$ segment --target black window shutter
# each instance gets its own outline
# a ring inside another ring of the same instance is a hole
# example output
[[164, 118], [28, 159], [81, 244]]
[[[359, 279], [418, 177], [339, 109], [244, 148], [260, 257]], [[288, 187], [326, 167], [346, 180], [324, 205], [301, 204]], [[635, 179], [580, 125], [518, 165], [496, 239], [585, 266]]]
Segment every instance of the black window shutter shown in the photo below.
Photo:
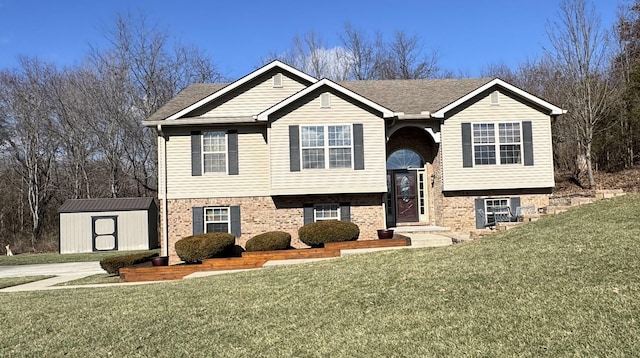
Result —
[[462, 123], [462, 145], [463, 163], [463, 167], [473, 167], [473, 161], [471, 137], [471, 123]]
[[520, 197], [511, 197], [510, 200], [510, 206], [511, 214], [514, 215], [516, 214], [516, 208], [520, 207], [521, 205]]
[[228, 156], [229, 160], [228, 175], [239, 175], [238, 160], [238, 134], [237, 130], [229, 130], [227, 134], [228, 148]]
[[201, 176], [202, 174], [201, 149], [202, 135], [200, 131], [191, 131], [191, 156], [192, 176]]
[[192, 218], [193, 234], [195, 235], [204, 233], [204, 208], [202, 207], [192, 207]]
[[304, 204], [303, 207], [303, 224], [306, 225], [314, 222], [314, 208], [313, 204]]
[[481, 229], [485, 227], [486, 221], [485, 204], [484, 206], [485, 200], [481, 198], [477, 198], [476, 200], [475, 198], [475, 215], [476, 227], [477, 229]]
[[349, 222], [351, 221], [350, 208], [350, 203], [340, 203], [340, 220]]
[[529, 121], [522, 122], [523, 132], [523, 136], [524, 166], [533, 166], [534, 164], [533, 150], [532, 135], [532, 123], [533, 122]]
[[295, 125], [291, 125], [289, 128], [289, 143], [290, 145], [289, 149], [290, 153], [290, 171], [300, 171], [300, 153], [299, 130], [299, 126]]
[[241, 219], [240, 206], [231, 206], [230, 209], [230, 215], [231, 233], [236, 237], [240, 237], [241, 235]]
[[354, 153], [354, 170], [365, 170], [364, 163], [364, 158], [363, 135], [363, 124], [353, 124]]

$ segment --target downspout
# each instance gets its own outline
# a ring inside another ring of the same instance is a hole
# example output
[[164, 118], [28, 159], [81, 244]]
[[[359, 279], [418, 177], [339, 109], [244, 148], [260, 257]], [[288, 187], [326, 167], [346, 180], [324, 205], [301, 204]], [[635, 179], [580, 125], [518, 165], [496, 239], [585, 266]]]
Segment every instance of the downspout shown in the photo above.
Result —
[[168, 213], [167, 202], [168, 204], [167, 195], [167, 158], [166, 143], [168, 139], [163, 132], [161, 124], [158, 124], [157, 127], [158, 134], [163, 138], [162, 145], [162, 175], [162, 180], [163, 184], [161, 189], [162, 195], [162, 231], [164, 244], [164, 248], [162, 254], [164, 256], [169, 256], [169, 252], [168, 248], [169, 244], [168, 235]]

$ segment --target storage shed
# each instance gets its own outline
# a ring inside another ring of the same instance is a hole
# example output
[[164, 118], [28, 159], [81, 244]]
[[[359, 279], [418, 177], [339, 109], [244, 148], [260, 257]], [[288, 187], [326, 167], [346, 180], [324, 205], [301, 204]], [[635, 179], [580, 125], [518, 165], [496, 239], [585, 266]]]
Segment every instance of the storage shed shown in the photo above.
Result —
[[144, 250], [158, 248], [158, 206], [153, 198], [103, 198], [99, 199], [69, 199], [59, 209], [59, 225], [60, 229], [59, 242], [59, 252], [63, 254], [100, 251], [107, 251]]

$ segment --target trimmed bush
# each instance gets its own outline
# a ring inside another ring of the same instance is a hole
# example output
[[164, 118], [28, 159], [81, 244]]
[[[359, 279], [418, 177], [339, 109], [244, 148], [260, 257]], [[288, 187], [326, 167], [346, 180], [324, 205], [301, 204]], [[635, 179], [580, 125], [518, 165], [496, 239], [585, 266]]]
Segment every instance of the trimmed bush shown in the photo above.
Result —
[[246, 251], [250, 252], [253, 251], [263, 251], [282, 250], [286, 249], [290, 247], [291, 240], [291, 236], [289, 233], [280, 231], [271, 231], [253, 237], [247, 241], [246, 246]]
[[235, 243], [235, 237], [229, 233], [215, 232], [213, 233], [207, 233], [190, 236], [178, 240], [175, 245], [176, 252], [180, 259], [188, 263], [193, 263], [200, 262], [205, 259], [212, 258], [228, 252], [232, 249]]
[[358, 239], [359, 235], [359, 229], [357, 225], [351, 222], [332, 220], [327, 220], [325, 221], [320, 221], [308, 224], [302, 227], [298, 230], [299, 238], [302, 242], [312, 247], [323, 247], [324, 244], [328, 242], [333, 242], [354, 241]]
[[139, 253], [135, 254], [130, 254], [115, 256], [107, 257], [100, 261], [100, 265], [108, 274], [115, 275], [119, 274], [119, 269], [124, 267], [131, 266], [145, 262], [151, 260], [151, 258], [158, 256], [158, 253]]

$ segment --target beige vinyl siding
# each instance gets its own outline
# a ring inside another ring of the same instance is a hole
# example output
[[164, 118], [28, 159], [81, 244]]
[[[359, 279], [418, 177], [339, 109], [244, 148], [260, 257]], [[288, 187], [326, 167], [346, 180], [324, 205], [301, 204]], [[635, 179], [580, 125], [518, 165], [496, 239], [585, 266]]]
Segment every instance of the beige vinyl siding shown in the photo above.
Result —
[[[550, 116], [543, 113], [501, 92], [499, 98], [499, 105], [491, 105], [490, 94], [447, 119], [442, 127], [443, 189], [446, 191], [530, 188], [546, 188], [554, 186]], [[470, 168], [463, 168], [462, 157], [462, 144], [461, 123], [487, 123], [531, 121], [534, 156], [534, 166], [526, 166], [522, 164], [499, 165], [475, 165]]]
[[[386, 168], [384, 123], [383, 119], [335, 95], [331, 94], [331, 108], [321, 108], [320, 93], [310, 99], [301, 99], [299, 105], [279, 118], [274, 118], [269, 135], [271, 158], [271, 195], [287, 195], [353, 193], [386, 192]], [[296, 172], [290, 172], [289, 131], [289, 125], [331, 125], [350, 124], [359, 123], [363, 124], [364, 170], [344, 169], [302, 169], [301, 159], [301, 170]]]
[[[266, 196], [269, 192], [269, 149], [265, 140], [266, 130], [265, 126], [238, 127], [238, 155], [239, 175], [231, 175], [220, 173], [213, 173], [191, 176], [191, 138], [189, 130], [172, 133], [167, 144], [167, 169], [168, 199], [206, 198], [213, 197], [231, 197]], [[205, 132], [208, 128], [196, 128]]]
[[117, 235], [118, 251], [131, 250], [145, 250], [149, 249], [149, 238], [148, 217], [146, 211], [112, 211], [110, 212], [92, 212], [70, 213], [60, 213], [60, 253], [71, 253], [92, 252], [93, 245], [92, 217], [101, 216], [117, 216]]
[[305, 85], [293, 78], [289, 77], [283, 71], [282, 76], [282, 87], [273, 88], [273, 74], [262, 76], [257, 79], [257, 83], [253, 86], [248, 87], [242, 86], [234, 91], [238, 94], [235, 96], [203, 115], [205, 117], [230, 117], [251, 116], [256, 115], [271, 107], [284, 99], [305, 88]]

